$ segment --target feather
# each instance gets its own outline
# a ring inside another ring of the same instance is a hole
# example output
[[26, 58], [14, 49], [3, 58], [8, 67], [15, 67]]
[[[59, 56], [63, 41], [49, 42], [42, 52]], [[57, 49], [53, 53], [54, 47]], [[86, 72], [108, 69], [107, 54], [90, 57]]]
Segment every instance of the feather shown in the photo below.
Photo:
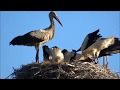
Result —
[[55, 47], [50, 48], [50, 49], [52, 53], [52, 63], [62, 63], [64, 59], [64, 56], [60, 48], [59, 48], [55, 46]]
[[42, 60], [47, 60], [51, 61], [52, 57], [52, 53], [48, 46], [46, 45], [45, 45], [42, 47], [43, 51], [43, 55], [44, 59]]
[[120, 53], [120, 40], [117, 38], [115, 38], [114, 44], [105, 49], [101, 50], [99, 57], [110, 55]]
[[11, 44], [14, 45], [20, 45], [31, 46], [35, 46], [35, 43], [40, 42], [44, 41], [42, 40], [44, 39], [39, 39], [30, 35], [28, 32], [27, 34], [20, 36], [15, 37], [10, 43], [11, 46]]
[[76, 54], [76, 50], [69, 51], [65, 49], [63, 49], [62, 52], [64, 56], [64, 61], [70, 63], [68, 62], [73, 62], [71, 61], [75, 60]]
[[[83, 55], [92, 59], [95, 58], [93, 59], [98, 58], [100, 51], [104, 49], [109, 47], [109, 46], [114, 44], [114, 37], [112, 36], [103, 40], [98, 39], [100, 40], [98, 40], [93, 44], [89, 47], [83, 51]], [[92, 56], [93, 56], [93, 57], [92, 58]]]
[[94, 43], [95, 43], [98, 38], [102, 37], [99, 33], [98, 35], [99, 30], [100, 29], [97, 30], [93, 32], [88, 34], [85, 38], [81, 46], [77, 51], [82, 51], [86, 49]]

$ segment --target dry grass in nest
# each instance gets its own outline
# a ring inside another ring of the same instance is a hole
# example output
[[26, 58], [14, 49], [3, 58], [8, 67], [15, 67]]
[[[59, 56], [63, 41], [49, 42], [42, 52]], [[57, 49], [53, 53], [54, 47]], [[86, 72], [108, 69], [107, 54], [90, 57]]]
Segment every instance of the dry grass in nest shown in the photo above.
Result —
[[97, 64], [86, 62], [82, 62], [80, 61], [76, 63], [67, 64], [69, 63], [54, 64], [48, 63], [38, 63], [40, 64], [33, 63], [25, 65], [23, 65], [18, 69], [14, 69], [14, 71], [11, 75], [12, 79], [120, 79], [120, 76], [119, 76], [112, 71], [101, 66]]

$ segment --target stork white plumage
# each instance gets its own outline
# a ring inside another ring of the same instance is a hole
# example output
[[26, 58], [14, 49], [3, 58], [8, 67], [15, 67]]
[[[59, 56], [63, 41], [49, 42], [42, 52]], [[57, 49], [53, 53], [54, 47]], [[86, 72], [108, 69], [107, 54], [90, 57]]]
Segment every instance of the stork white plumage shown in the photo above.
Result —
[[61, 50], [61, 49], [56, 46], [55, 46], [51, 48], [50, 48], [46, 45], [44, 45], [43, 48], [43, 54], [44, 60], [46, 60], [52, 63], [57, 63], [58, 64], [63, 62], [64, 58], [64, 56]]
[[58, 64], [63, 62], [64, 60], [64, 56], [61, 50], [61, 49], [56, 46], [55, 46], [51, 48], [50, 49], [52, 53], [52, 63], [57, 63]]
[[[108, 44], [108, 48], [102, 49], [104, 50], [100, 49], [102, 50], [96, 54], [100, 54], [98, 55], [100, 56], [97, 55], [97, 59], [101, 57], [103, 57], [103, 65], [105, 65], [105, 59], [107, 63], [106, 66], [108, 65], [108, 60], [107, 62], [108, 55], [117, 54], [115, 53], [120, 53], [120, 40], [118, 38], [114, 38], [114, 44], [113, 44], [109, 46]], [[99, 40], [104, 40], [108, 38], [100, 38], [102, 37], [99, 33], [98, 35], [99, 30], [100, 29], [97, 30], [93, 32], [88, 34], [85, 38], [81, 46], [77, 51], [81, 51], [84, 52], [82, 51], [86, 52], [83, 50], [85, 50], [89, 47], [91, 46], [92, 47], [91, 45], [95, 43]], [[95, 58], [93, 54], [91, 54], [92, 51], [91, 52], [89, 51], [90, 52], [80, 54], [81, 55], [76, 56], [80, 59], [78, 60], [92, 61], [93, 58]], [[97, 52], [97, 50], [95, 49], [93, 49], [94, 52]], [[106, 42], [105, 45], [107, 45]], [[89, 54], [87, 53], [91, 53]], [[91, 60], [90, 59], [91, 57]]]
[[[86, 35], [86, 37], [84, 39], [80, 48], [77, 50], [77, 53], [78, 51], [82, 51], [83, 52], [84, 50], [91, 46], [91, 45], [96, 42], [96, 41], [98, 38], [102, 37], [101, 34], [98, 34], [99, 31], [99, 29], [95, 31]], [[90, 60], [87, 60], [88, 58], [87, 56], [85, 57], [81, 54], [77, 56], [80, 57], [79, 60], [86, 60], [86, 61], [90, 61]], [[92, 56], [91, 56], [92, 57]], [[92, 61], [92, 60], [91, 61]]]
[[[119, 38], [115, 38], [114, 43], [114, 44], [109, 46], [108, 48], [101, 50], [100, 55], [99, 53], [99, 57], [103, 57], [103, 66], [106, 66], [106, 68], [108, 67], [108, 56], [112, 56], [110, 55], [120, 53], [120, 39]], [[106, 38], [101, 38], [103, 40]], [[105, 59], [106, 61], [106, 65], [105, 64]]]
[[82, 52], [82, 53], [86, 59], [87, 58], [89, 57], [91, 59], [95, 60], [97, 58], [98, 60], [99, 55], [101, 50], [105, 49], [114, 44], [115, 38], [116, 37], [112, 36], [103, 40], [99, 39], [89, 47]]
[[69, 63], [73, 61], [74, 59], [75, 61], [76, 54], [76, 50], [68, 51], [67, 49], [63, 49], [62, 52], [64, 56], [64, 61]]

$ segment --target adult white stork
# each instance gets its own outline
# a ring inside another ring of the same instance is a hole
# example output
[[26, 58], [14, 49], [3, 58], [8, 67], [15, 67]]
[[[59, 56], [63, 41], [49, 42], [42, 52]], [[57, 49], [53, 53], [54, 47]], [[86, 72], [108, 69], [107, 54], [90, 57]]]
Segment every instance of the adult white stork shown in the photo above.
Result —
[[[103, 57], [103, 66], [109, 67], [108, 66], [108, 59], [107, 61], [108, 56], [112, 56], [110, 55], [120, 53], [120, 42], [119, 38], [115, 38], [114, 44], [109, 46], [108, 48], [101, 50], [101, 51], [99, 55], [99, 57]], [[102, 38], [103, 41], [105, 38]], [[105, 59], [106, 61], [106, 66], [105, 63]]]
[[35, 46], [36, 52], [36, 56], [35, 59], [36, 57], [36, 62], [39, 63], [39, 58], [38, 53], [39, 55], [39, 49], [41, 45], [47, 42], [53, 38], [54, 36], [55, 29], [55, 25], [53, 19], [54, 18], [59, 22], [62, 27], [62, 24], [58, 18], [55, 12], [52, 11], [49, 13], [50, 25], [49, 27], [42, 30], [37, 30], [29, 32], [21, 36], [18, 36], [13, 39], [10, 43], [10, 44], [14, 45], [18, 45], [31, 46]]
[[[107, 57], [113, 55], [111, 54], [115, 54], [120, 53], [120, 42], [119, 38], [114, 38], [114, 44], [113, 44], [109, 46], [107, 47], [109, 48], [106, 48], [100, 51], [100, 53], [98, 57], [98, 58], [103, 57], [103, 65], [104, 67], [105, 65], [107, 69], [108, 65]], [[84, 57], [86, 55], [80, 54], [76, 54], [76, 59], [79, 60], [90, 62], [93, 61], [93, 60], [89, 58], [90, 57], [94, 56], [90, 53], [90, 54], [88, 52], [87, 56], [89, 54], [89, 56], [89, 57], [86, 57], [88, 56]], [[96, 42], [100, 40], [104, 40], [108, 38], [99, 38]], [[105, 64], [105, 59], [107, 63], [106, 64], [106, 66]], [[105, 45], [107, 43], [106, 41]], [[88, 46], [88, 48], [89, 48], [89, 47]], [[94, 49], [94, 48], [93, 47], [93, 49]]]
[[81, 47], [76, 51], [78, 52], [79, 51], [83, 51], [93, 44], [94, 43], [95, 43], [98, 38], [102, 37], [99, 33], [98, 35], [99, 30], [99, 29], [95, 31], [91, 33], [90, 33], [87, 35], [82, 43]]
[[83, 56], [86, 58], [90, 57], [88, 58], [95, 60], [97, 58], [98, 60], [99, 55], [101, 51], [101, 50], [105, 49], [114, 44], [115, 40], [115, 37], [113, 36], [110, 37], [103, 40], [101, 39], [99, 39], [89, 47], [82, 52]]

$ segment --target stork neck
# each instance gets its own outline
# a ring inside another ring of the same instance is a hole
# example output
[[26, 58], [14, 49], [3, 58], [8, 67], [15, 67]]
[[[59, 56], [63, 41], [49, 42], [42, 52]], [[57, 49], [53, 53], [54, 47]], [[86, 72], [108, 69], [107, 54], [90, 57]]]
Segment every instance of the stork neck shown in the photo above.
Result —
[[55, 26], [53, 19], [54, 18], [50, 18], [50, 26], [47, 28], [44, 29], [50, 31], [54, 32]]
[[49, 17], [50, 19], [50, 24], [53, 25], [54, 25], [54, 22], [53, 17]]
[[53, 19], [50, 19], [50, 26], [44, 30], [47, 30], [50, 36], [49, 38], [52, 39], [54, 36], [55, 29], [55, 25]]
[[54, 21], [52, 21], [48, 29], [50, 32], [54, 32], [55, 28], [55, 26]]
[[55, 24], [53, 23], [51, 23], [49, 30], [50, 39], [52, 39], [54, 37], [55, 29]]

